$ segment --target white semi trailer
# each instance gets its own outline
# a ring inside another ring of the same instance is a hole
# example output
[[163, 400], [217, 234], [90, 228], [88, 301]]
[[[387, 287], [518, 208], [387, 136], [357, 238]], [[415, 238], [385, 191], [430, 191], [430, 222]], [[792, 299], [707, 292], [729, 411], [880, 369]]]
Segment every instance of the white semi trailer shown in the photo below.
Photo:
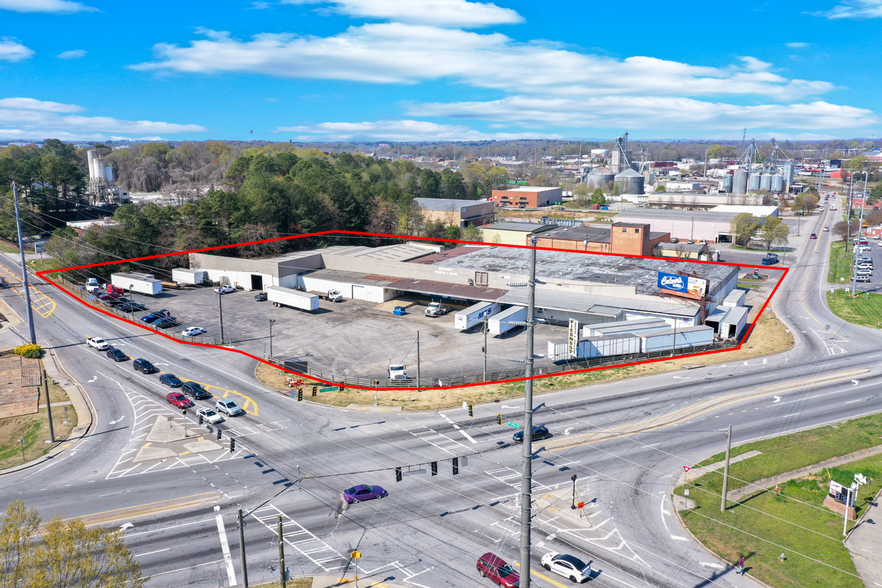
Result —
[[203, 270], [188, 269], [182, 268], [176, 268], [172, 270], [172, 281], [182, 284], [197, 285], [202, 284], [207, 278], [207, 271]]
[[481, 302], [456, 313], [454, 323], [455, 328], [461, 330], [466, 330], [480, 323], [487, 318], [500, 312], [501, 308], [500, 304], [491, 302]]
[[319, 297], [313, 294], [277, 286], [269, 286], [266, 290], [268, 300], [278, 307], [290, 307], [308, 311], [312, 311], [319, 308]]
[[134, 273], [119, 273], [111, 274], [111, 281], [112, 285], [123, 290], [135, 292], [148, 295], [155, 295], [162, 292], [162, 283], [150, 274], [132, 272]]
[[526, 322], [528, 313], [526, 307], [518, 306], [513, 306], [508, 309], [492, 316], [488, 321], [488, 332], [492, 335], [498, 336], [517, 326], [510, 323], [521, 322]]

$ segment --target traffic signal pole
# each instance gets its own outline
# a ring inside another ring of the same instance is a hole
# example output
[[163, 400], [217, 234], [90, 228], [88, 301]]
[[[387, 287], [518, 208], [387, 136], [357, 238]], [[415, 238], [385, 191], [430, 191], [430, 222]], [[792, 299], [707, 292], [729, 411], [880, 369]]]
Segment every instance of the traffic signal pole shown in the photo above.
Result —
[[520, 588], [530, 588], [531, 519], [532, 505], [531, 487], [532, 481], [532, 449], [533, 377], [535, 292], [536, 282], [536, 253], [537, 239], [534, 234], [531, 238], [530, 269], [528, 288], [527, 349], [525, 377], [524, 423], [522, 457], [523, 467], [522, 476], [521, 505]]

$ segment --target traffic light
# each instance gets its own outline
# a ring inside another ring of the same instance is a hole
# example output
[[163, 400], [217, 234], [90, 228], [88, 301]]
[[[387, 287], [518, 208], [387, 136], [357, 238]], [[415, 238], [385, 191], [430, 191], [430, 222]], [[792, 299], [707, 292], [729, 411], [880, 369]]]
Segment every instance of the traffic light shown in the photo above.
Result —
[[396, 467], [395, 470], [395, 474], [396, 482], [401, 482], [402, 480], [402, 472], [400, 467]]
[[456, 476], [459, 472], [459, 461], [457, 457], [453, 457], [455, 458], [452, 458], [452, 474]]
[[222, 431], [220, 427], [218, 427], [216, 436], [217, 440], [221, 440], [222, 438]]
[[433, 476], [437, 475], [437, 472], [438, 466], [437, 462], [431, 462], [431, 475]]
[[468, 413], [470, 417], [474, 417], [474, 410], [473, 403], [469, 402], [468, 405]]
[[303, 399], [303, 392], [302, 388], [297, 390], [297, 398], [298, 402], [302, 401]]
[[317, 388], [318, 387], [314, 386], [312, 388], [312, 396], [317, 396]]
[[234, 437], [230, 437], [230, 451], [231, 453], [235, 451], [236, 442]]
[[198, 424], [201, 425], [203, 424], [204, 418], [202, 414], [199, 414], [198, 417]]
[[503, 417], [501, 413], [497, 413], [497, 422], [499, 425], [503, 425]]

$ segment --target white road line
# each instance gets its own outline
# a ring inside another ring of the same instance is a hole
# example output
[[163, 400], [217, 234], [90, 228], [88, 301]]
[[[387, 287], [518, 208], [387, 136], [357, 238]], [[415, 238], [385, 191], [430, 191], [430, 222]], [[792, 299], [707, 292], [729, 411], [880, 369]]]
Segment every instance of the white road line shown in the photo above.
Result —
[[792, 413], [794, 414], [786, 415], [780, 418], [787, 418], [797, 416], [802, 413]]
[[216, 517], [218, 530], [220, 537], [220, 541], [229, 580], [231, 586], [236, 586], [237, 584], [235, 573], [225, 530], [222, 517], [219, 512]]
[[856, 402], [859, 402], [863, 400], [864, 399], [857, 399], [855, 400], [849, 401], [844, 403], [844, 404], [848, 404]]
[[134, 557], [141, 557], [154, 554], [157, 553], [168, 551], [171, 549], [169, 548], [164, 548], [166, 549], [162, 549], [154, 551], [138, 554], [134, 554]]
[[476, 444], [477, 443], [469, 434], [462, 430], [460, 430], [460, 433], [466, 437], [472, 444]]
[[675, 540], [684, 541], [688, 541], [688, 538], [672, 535], [671, 534], [671, 538]]

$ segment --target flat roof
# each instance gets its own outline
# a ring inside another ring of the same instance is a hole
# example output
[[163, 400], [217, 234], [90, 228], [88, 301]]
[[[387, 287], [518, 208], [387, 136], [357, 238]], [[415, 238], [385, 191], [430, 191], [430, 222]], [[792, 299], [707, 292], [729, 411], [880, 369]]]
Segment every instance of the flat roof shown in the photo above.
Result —
[[345, 271], [341, 270], [320, 269], [307, 271], [302, 274], [305, 277], [323, 279], [343, 283], [348, 283], [369, 286], [379, 286], [388, 287], [398, 279], [395, 277], [366, 273]]
[[500, 289], [456, 284], [429, 280], [398, 279], [387, 286], [392, 289], [425, 294], [436, 296], [487, 301], [495, 301], [505, 294], [505, 290]]
[[418, 203], [423, 210], [437, 210], [442, 211], [453, 210], [476, 205], [492, 205], [492, 203], [481, 201], [457, 199], [418, 198], [413, 199]]
[[729, 223], [739, 213], [731, 212], [715, 212], [712, 210], [695, 210], [691, 211], [683, 210], [675, 210], [648, 208], [643, 208], [638, 210], [627, 210], [620, 213], [617, 217], [624, 219], [623, 222], [635, 222], [639, 223], [642, 219], [679, 220], [693, 220], [697, 222], [706, 222]]
[[556, 187], [546, 187], [524, 186], [520, 186], [512, 188], [502, 188], [494, 191], [522, 192], [540, 192], [562, 190], [562, 188]]
[[[577, 252], [537, 250], [537, 277], [550, 281], [562, 279], [600, 284], [633, 285], [637, 294], [656, 296], [659, 292], [655, 278], [647, 280], [647, 273], [685, 271], [709, 279], [711, 291], [737, 271], [737, 268], [720, 264], [685, 262], [661, 258], [635, 258]], [[453, 267], [506, 274], [529, 275], [530, 250], [510, 247], [486, 247], [457, 257], [440, 261], [436, 265], [443, 267]], [[608, 305], [618, 306], [621, 300]]]
[[542, 238], [586, 242], [584, 241], [609, 243], [611, 231], [610, 227], [595, 227], [591, 226], [585, 227], [568, 227], [564, 226], [555, 228], [542, 234]]
[[536, 223], [510, 222], [499, 222], [481, 227], [483, 229], [490, 229], [505, 230], [529, 233], [535, 233], [542, 232], [554, 229], [556, 225], [544, 225]]

